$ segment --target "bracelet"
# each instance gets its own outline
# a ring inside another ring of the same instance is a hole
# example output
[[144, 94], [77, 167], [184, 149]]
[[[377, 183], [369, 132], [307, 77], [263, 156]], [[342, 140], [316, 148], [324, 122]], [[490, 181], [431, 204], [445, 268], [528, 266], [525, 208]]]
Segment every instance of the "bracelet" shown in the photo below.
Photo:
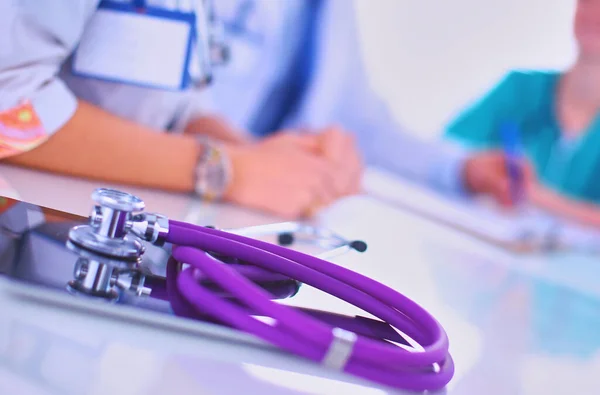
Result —
[[201, 148], [201, 153], [198, 159], [195, 172], [195, 193], [204, 199], [209, 201], [220, 200], [223, 196], [232, 179], [231, 163], [228, 157], [218, 145], [206, 138], [202, 137], [197, 140]]

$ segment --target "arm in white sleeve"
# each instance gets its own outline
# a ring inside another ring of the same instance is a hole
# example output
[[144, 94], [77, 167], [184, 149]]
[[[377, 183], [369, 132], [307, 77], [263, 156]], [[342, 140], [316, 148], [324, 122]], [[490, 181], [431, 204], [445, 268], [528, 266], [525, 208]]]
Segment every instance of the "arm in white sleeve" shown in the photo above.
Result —
[[[395, 123], [391, 129], [384, 129], [380, 122], [373, 125], [374, 129], [354, 129], [358, 143], [363, 153], [367, 165], [380, 168], [391, 172], [396, 175], [431, 187], [443, 193], [457, 195], [465, 195], [467, 192], [465, 188], [463, 176], [463, 169], [469, 153], [460, 146], [442, 142], [429, 142], [423, 141], [414, 135], [401, 129]], [[374, 130], [373, 133], [360, 133], [364, 130]]]
[[[345, 128], [354, 133], [368, 165], [382, 168], [395, 174], [427, 185], [445, 193], [465, 194], [462, 172], [467, 155], [466, 150], [459, 146], [444, 142], [430, 142], [424, 141], [397, 123], [385, 102], [381, 99], [369, 85], [366, 72], [358, 45], [354, 45], [355, 53], [348, 53], [344, 87], [345, 92], [340, 97], [338, 117]], [[358, 44], [358, 36], [351, 40]], [[352, 31], [357, 32], [356, 24]]]
[[52, 134], [59, 129], [71, 118], [77, 106], [77, 100], [73, 94], [57, 76], [60, 68], [76, 46], [82, 34], [85, 23], [97, 7], [99, 0], [54, 0], [50, 1], [28, 0], [2, 0], [0, 5], [0, 112], [5, 111], [25, 102], [30, 102], [40, 119], [46, 134]]
[[330, 124], [337, 124], [354, 134], [358, 143], [367, 165], [384, 169], [398, 175], [430, 186], [446, 193], [456, 193], [461, 194], [465, 192], [461, 175], [464, 162], [467, 156], [465, 151], [458, 146], [442, 143], [431, 143], [423, 141], [403, 128], [394, 119], [387, 106], [369, 85], [360, 50], [355, 11], [348, 0], [329, 0], [319, 23], [319, 49], [309, 92], [297, 119], [308, 120], [308, 126], [321, 127]]

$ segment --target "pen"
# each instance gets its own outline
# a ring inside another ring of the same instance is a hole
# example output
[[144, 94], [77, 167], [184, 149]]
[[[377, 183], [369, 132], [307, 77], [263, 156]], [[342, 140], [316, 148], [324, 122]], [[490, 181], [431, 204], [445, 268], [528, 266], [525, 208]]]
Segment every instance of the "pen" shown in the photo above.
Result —
[[505, 153], [507, 171], [510, 184], [510, 190], [512, 202], [513, 205], [518, 205], [523, 197], [523, 176], [521, 167], [520, 136], [518, 125], [511, 122], [506, 122], [501, 125], [501, 133], [504, 155]]

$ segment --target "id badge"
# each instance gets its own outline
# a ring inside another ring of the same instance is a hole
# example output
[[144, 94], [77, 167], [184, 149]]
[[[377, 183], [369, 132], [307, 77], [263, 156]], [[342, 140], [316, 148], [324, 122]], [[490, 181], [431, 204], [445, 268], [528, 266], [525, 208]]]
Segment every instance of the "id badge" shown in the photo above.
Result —
[[147, 6], [144, 1], [137, 0], [129, 3], [105, 0], [101, 2], [97, 10], [88, 23], [78, 47], [73, 55], [72, 74], [84, 77], [160, 89], [173, 90], [185, 89], [190, 84], [189, 66], [196, 28], [196, 18], [195, 14]]

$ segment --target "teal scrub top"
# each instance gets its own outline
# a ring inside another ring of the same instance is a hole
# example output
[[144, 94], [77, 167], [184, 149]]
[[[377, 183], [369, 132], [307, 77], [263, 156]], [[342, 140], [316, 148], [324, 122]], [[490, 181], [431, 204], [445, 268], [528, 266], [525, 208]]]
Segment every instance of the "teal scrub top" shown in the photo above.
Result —
[[459, 142], [472, 149], [487, 149], [502, 148], [501, 125], [508, 123], [517, 127], [522, 151], [529, 159], [542, 183], [555, 191], [576, 199], [600, 203], [600, 182], [596, 178], [600, 170], [600, 114], [591, 122], [586, 131], [569, 140], [563, 134], [555, 112], [557, 93], [557, 87], [561, 74], [557, 72], [527, 71], [514, 71], [510, 73], [485, 96], [461, 114], [447, 127], [446, 137]]

